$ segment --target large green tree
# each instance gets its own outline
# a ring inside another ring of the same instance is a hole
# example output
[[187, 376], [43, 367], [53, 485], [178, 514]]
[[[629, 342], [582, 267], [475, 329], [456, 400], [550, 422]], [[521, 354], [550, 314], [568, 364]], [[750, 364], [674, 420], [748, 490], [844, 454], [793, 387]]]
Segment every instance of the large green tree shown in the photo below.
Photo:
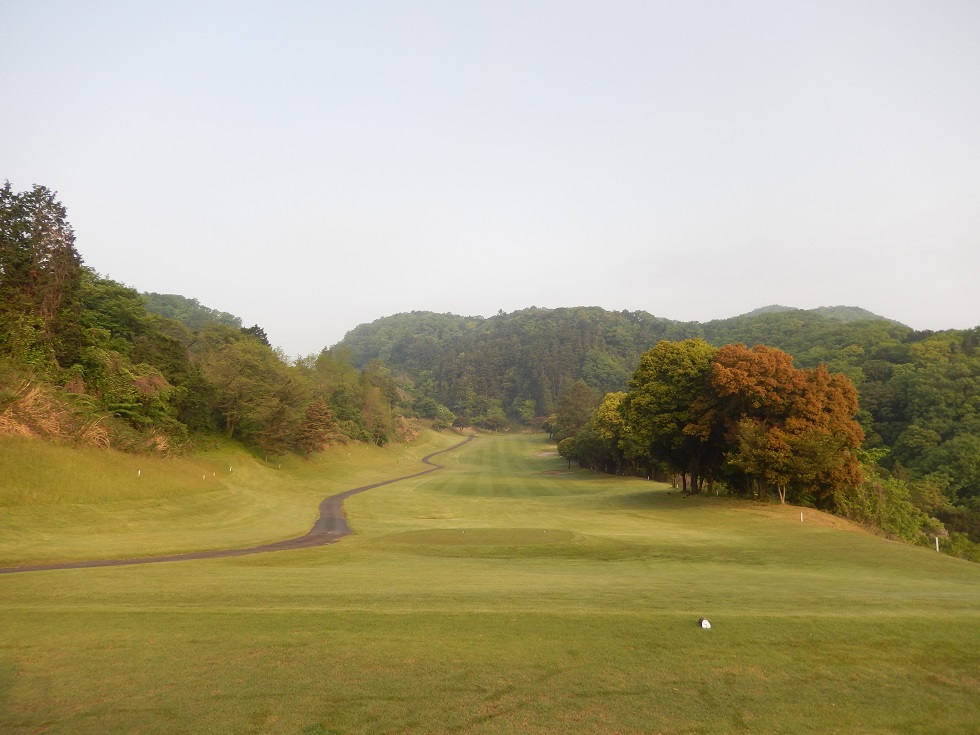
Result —
[[19, 362], [37, 367], [56, 361], [64, 366], [70, 362], [78, 347], [76, 335], [79, 312], [77, 297], [81, 276], [81, 259], [74, 245], [74, 232], [67, 220], [65, 207], [56, 199], [55, 193], [37, 184], [30, 191], [16, 193], [8, 180], [0, 189], [0, 347]]
[[292, 444], [307, 399], [308, 389], [302, 376], [285, 364], [279, 355], [256, 339], [249, 337], [241, 337], [228, 344], [222, 345], [206, 356], [202, 365], [205, 376], [214, 387], [215, 405], [221, 416], [228, 436], [238, 436], [259, 445], [268, 456], [279, 454]]
[[620, 406], [626, 394], [622, 392], [607, 393], [590, 420], [573, 436], [558, 442], [559, 454], [570, 461], [576, 461], [580, 466], [611, 473], [620, 473], [624, 466], [623, 452], [619, 444], [623, 422]]
[[298, 427], [296, 437], [296, 446], [307, 459], [312, 452], [324, 449], [327, 444], [338, 435], [336, 421], [328, 405], [321, 399], [315, 399], [306, 408], [303, 418]]
[[597, 405], [597, 398], [590, 388], [583, 381], [579, 380], [571, 384], [560, 400], [554, 423], [554, 436], [558, 441], [573, 436], [589, 422]]
[[700, 493], [706, 478], [710, 477], [720, 458], [721, 447], [716, 444], [712, 423], [704, 419], [714, 411], [714, 396], [708, 387], [714, 348], [698, 338], [677, 342], [662, 341], [644, 354], [629, 384], [629, 390], [621, 405], [623, 418], [622, 445], [627, 455], [635, 459], [647, 459], [648, 463], [661, 462], [681, 475], [683, 489], [687, 491], [690, 477], [690, 493]]

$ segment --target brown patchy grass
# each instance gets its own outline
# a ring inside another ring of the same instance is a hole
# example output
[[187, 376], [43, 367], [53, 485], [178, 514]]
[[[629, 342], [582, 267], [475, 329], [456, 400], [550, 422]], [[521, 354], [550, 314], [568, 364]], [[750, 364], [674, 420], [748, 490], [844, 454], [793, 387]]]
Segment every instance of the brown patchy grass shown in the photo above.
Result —
[[860, 525], [848, 520], [816, 509], [787, 505], [759, 503], [740, 503], [738, 507], [739, 512], [750, 513], [759, 516], [783, 520], [800, 522], [801, 512], [803, 517], [802, 523], [820, 527], [831, 528], [839, 530], [870, 534], [869, 530]]
[[7, 396], [0, 417], [0, 435], [36, 438], [42, 437], [63, 438], [73, 433], [75, 421], [70, 411], [55, 401], [46, 389], [25, 381]]

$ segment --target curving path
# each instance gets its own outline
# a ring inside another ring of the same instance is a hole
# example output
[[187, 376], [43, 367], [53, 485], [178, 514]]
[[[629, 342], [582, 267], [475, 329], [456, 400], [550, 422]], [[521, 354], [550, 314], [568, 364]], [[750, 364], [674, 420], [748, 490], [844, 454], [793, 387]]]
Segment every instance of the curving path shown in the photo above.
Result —
[[303, 536], [263, 545], [237, 549], [221, 549], [192, 552], [163, 556], [127, 559], [96, 560], [66, 563], [0, 568], [0, 574], [52, 570], [134, 565], [243, 556], [276, 551], [315, 547], [335, 542], [352, 532], [343, 512], [343, 501], [349, 496], [382, 486], [434, 472], [443, 467], [431, 461], [434, 456], [458, 449], [474, 439], [472, 434], [463, 442], [425, 456], [420, 460], [431, 467], [415, 473], [352, 489], [326, 497], [319, 505], [320, 516], [310, 530]]

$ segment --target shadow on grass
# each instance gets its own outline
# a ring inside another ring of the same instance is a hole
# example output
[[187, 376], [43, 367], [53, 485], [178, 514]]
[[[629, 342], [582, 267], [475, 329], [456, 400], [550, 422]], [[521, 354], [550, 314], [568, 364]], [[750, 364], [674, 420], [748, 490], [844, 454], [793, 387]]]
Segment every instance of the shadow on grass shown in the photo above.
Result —
[[684, 495], [681, 490], [662, 487], [659, 488], [629, 493], [605, 494], [592, 499], [592, 507], [601, 508], [626, 509], [686, 510], [709, 504], [730, 503], [732, 498], [704, 494], [694, 495]]

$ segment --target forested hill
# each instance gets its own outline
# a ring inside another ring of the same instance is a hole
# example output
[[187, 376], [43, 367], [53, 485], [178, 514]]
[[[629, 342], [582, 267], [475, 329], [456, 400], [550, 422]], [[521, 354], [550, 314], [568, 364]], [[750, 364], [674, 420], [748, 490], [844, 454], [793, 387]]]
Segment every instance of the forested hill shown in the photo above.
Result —
[[418, 429], [401, 404], [402, 394], [384, 371], [358, 371], [327, 353], [289, 360], [271, 347], [261, 326], [243, 327], [240, 318], [201, 305], [196, 299], [170, 294], [142, 294], [84, 267], [65, 208], [51, 191], [40, 184], [20, 193], [6, 181], [0, 187], [0, 437], [17, 436], [136, 451], [183, 452], [198, 439], [219, 431], [254, 448], [267, 458], [293, 451], [307, 456], [331, 443], [367, 440], [381, 445], [413, 435]]
[[[806, 311], [834, 319], [843, 322], [878, 320], [894, 321], [881, 316], [860, 307], [838, 305], [836, 306], [822, 306]], [[770, 305], [753, 310], [744, 315], [750, 317], [773, 312], [798, 311], [794, 308], [780, 305]]]
[[476, 395], [506, 401], [508, 409], [514, 400], [534, 400], [537, 415], [550, 413], [556, 401], [571, 382], [583, 376], [596, 391], [620, 390], [645, 348], [662, 339], [681, 339], [697, 332], [698, 325], [658, 318], [644, 312], [609, 312], [597, 307], [566, 309], [531, 308], [509, 314], [501, 313], [489, 319], [422, 312], [400, 314], [362, 325], [349, 332], [339, 346], [348, 351], [354, 365], [365, 365], [376, 359], [396, 373], [408, 374], [418, 382], [435, 381], [429, 388], [440, 401], [462, 411], [483, 410], [465, 404], [468, 389]]
[[923, 333], [884, 318], [847, 321], [853, 310], [813, 311], [774, 309], [701, 324], [672, 321], [641, 312], [612, 312], [594, 307], [552, 309], [532, 308], [486, 319], [420, 312], [394, 315], [353, 329], [330, 354], [349, 357], [357, 367], [379, 362], [413, 400], [412, 411], [422, 415], [470, 423], [490, 429], [502, 429], [510, 423], [530, 425], [556, 413], [575, 386], [591, 390], [593, 408], [605, 393], [625, 390], [642, 354], [660, 341], [700, 338], [715, 346], [740, 343], [778, 348], [790, 354], [798, 369], [822, 366], [848, 377], [860, 393], [857, 418], [864, 432], [864, 450], [876, 450], [883, 466], [903, 477], [917, 479], [939, 493], [922, 507], [934, 502], [948, 528], [967, 531], [980, 542], [980, 328]]
[[[307, 456], [330, 443], [352, 441], [388, 442], [415, 434], [418, 417], [433, 419], [431, 426], [474, 425], [491, 430], [550, 425], [573, 441], [575, 458], [596, 458], [595, 448], [623, 449], [590, 427], [601, 397], [624, 390], [647, 351], [659, 344], [663, 355], [695, 354], [747, 364], [768, 362], [801, 369], [822, 366], [847, 377], [858, 390], [860, 431], [853, 428], [853, 388], [842, 378], [818, 369], [801, 377], [785, 368], [788, 383], [806, 385], [814, 396], [829, 385], [849, 401], [797, 401], [796, 428], [846, 404], [850, 462], [868, 460], [872, 478], [883, 468], [905, 495], [850, 516], [880, 528], [913, 528], [896, 534], [919, 539], [925, 527], [902, 509], [912, 509], [980, 540], [980, 329], [924, 333], [848, 306], [809, 311], [772, 307], [729, 319], [701, 323], [672, 321], [643, 312], [612, 312], [596, 307], [526, 310], [484, 318], [417, 312], [393, 316], [353, 329], [337, 347], [291, 361], [270, 347], [263, 329], [179, 295], [140, 294], [83, 266], [64, 207], [45, 186], [17, 193], [8, 182], [0, 187], [0, 433], [141, 451], [180, 452], [197, 438], [220, 431], [253, 447], [267, 458], [293, 451]], [[712, 423], [712, 411], [696, 408], [680, 432], [735, 433], [769, 452], [749, 425]], [[820, 460], [829, 447], [803, 434], [787, 461]], [[690, 368], [682, 359], [666, 371], [669, 381], [688, 375]], [[732, 351], [721, 346], [741, 343], [783, 350]], [[883, 497], [890, 485], [873, 486], [863, 498]], [[721, 401], [731, 386], [711, 383]], [[621, 394], [620, 403], [634, 411], [635, 400]], [[742, 447], [743, 465], [756, 455]], [[619, 411], [603, 416], [613, 426]], [[648, 410], [643, 420], [662, 416]]]
[[[643, 352], [660, 341], [699, 337], [715, 345], [734, 343], [765, 344], [790, 352], [801, 368], [823, 364], [859, 383], [864, 382], [863, 365], [871, 359], [900, 362], [906, 358], [902, 346], [928, 336], [894, 322], [851, 307], [833, 307], [810, 311], [771, 306], [750, 314], [705, 323], [673, 321], [641, 311], [612, 312], [596, 307], [546, 309], [536, 307], [487, 318], [420, 312], [398, 314], [353, 328], [339, 345], [360, 368], [375, 360], [415, 382], [417, 391], [468, 417], [478, 417], [496, 405], [513, 419], [529, 412], [538, 416], [551, 414], [566, 389], [579, 378], [599, 395], [624, 389]], [[855, 313], [863, 313], [872, 318], [852, 322]]]
[[179, 322], [193, 330], [197, 330], [209, 323], [215, 323], [239, 329], [243, 327], [241, 318], [229, 313], [209, 308], [201, 304], [195, 299], [174, 294], [144, 293], [141, 296], [147, 311]]

